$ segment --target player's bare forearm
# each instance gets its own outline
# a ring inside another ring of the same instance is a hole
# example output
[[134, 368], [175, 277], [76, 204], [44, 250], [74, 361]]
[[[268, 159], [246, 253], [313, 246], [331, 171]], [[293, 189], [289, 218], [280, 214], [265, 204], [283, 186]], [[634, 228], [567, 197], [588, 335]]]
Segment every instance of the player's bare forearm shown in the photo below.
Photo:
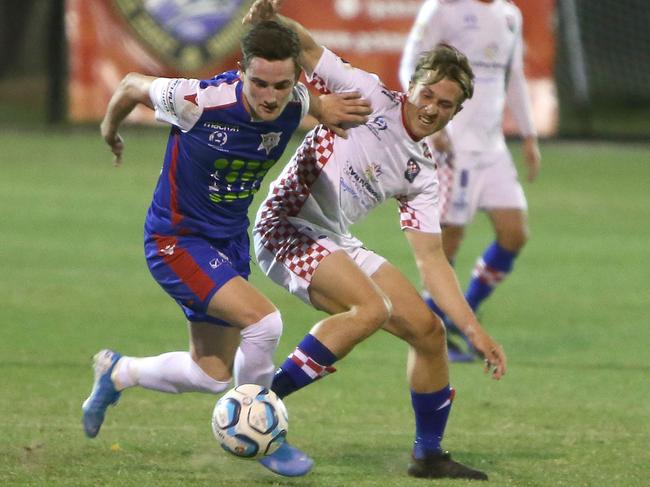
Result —
[[490, 371], [494, 379], [499, 379], [506, 373], [506, 356], [499, 344], [494, 341], [484, 330], [466, 301], [461, 291], [454, 271], [447, 260], [442, 247], [442, 239], [439, 235], [407, 230], [405, 233], [415, 255], [416, 263], [421, 274], [422, 282], [436, 303], [470, 340], [478, 352], [485, 358], [486, 372]]
[[122, 122], [132, 111], [139, 104], [143, 104], [151, 108], [153, 108], [149, 95], [149, 88], [154, 78], [136, 73], [129, 73], [122, 81], [109, 102], [106, 113], [101, 123], [100, 127], [101, 135], [104, 140], [110, 147], [115, 157], [114, 164], [120, 165], [123, 149], [123, 141], [118, 132], [119, 127]]
[[533, 136], [528, 136], [523, 138], [523, 146], [524, 158], [528, 168], [528, 181], [533, 182], [537, 177], [541, 167], [541, 155], [538, 143], [537, 137]]

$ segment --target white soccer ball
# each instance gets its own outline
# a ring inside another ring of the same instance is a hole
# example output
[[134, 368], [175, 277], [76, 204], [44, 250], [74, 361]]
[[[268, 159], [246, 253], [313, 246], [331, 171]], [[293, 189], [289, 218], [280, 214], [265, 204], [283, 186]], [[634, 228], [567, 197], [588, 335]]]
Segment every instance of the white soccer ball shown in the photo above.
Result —
[[218, 400], [215, 406], [212, 417], [212, 428], [216, 438], [224, 450], [239, 457], [254, 459], [273, 453], [285, 440], [288, 428], [288, 414], [283, 403], [274, 392], [262, 386], [251, 384], [244, 384], [233, 388]]

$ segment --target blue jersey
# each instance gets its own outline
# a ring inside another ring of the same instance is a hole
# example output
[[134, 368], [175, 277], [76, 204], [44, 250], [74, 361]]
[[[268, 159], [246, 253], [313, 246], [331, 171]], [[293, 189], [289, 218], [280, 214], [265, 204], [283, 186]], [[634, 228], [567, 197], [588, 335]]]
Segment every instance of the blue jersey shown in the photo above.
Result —
[[241, 80], [237, 72], [229, 71], [209, 80], [177, 79], [157, 78], [152, 84], [150, 95], [158, 120], [172, 124], [162, 169], [145, 222], [145, 230], [148, 234], [171, 235], [199, 235], [209, 238], [228, 238], [247, 230], [249, 224], [248, 209], [266, 174], [280, 157], [309, 106], [307, 90], [302, 84], [296, 85], [289, 103], [281, 115], [274, 121], [253, 121], [244, 106]]

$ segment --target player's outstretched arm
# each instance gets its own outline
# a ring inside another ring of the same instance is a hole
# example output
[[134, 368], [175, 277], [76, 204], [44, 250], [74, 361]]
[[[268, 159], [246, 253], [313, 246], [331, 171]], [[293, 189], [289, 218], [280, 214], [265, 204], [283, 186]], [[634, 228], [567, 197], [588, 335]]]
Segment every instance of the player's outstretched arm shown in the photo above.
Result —
[[114, 165], [120, 165], [122, 161], [122, 157], [124, 146], [123, 140], [118, 131], [120, 124], [131, 112], [138, 104], [143, 104], [153, 109], [149, 94], [149, 88], [152, 81], [156, 78], [136, 73], [129, 73], [123, 78], [118, 87], [112, 96], [109, 102], [106, 113], [101, 123], [100, 128], [102, 137], [109, 146], [112, 152], [115, 156], [114, 161]]
[[427, 233], [406, 229], [405, 234], [413, 251], [424, 285], [435, 301], [471, 341], [476, 350], [485, 358], [485, 372], [492, 372], [492, 378], [499, 380], [506, 372], [507, 358], [500, 345], [489, 336], [481, 326], [473, 312], [467, 303], [461, 291], [455, 274], [444, 253], [442, 245], [442, 237], [438, 234]]
[[312, 73], [323, 52], [322, 46], [316, 42], [306, 28], [294, 20], [280, 15], [278, 13], [282, 5], [283, 0], [256, 0], [249, 10], [248, 14], [244, 17], [243, 22], [253, 24], [265, 20], [271, 20], [282, 23], [293, 30], [298, 36], [301, 47], [301, 54], [299, 60], [300, 65], [308, 74]]

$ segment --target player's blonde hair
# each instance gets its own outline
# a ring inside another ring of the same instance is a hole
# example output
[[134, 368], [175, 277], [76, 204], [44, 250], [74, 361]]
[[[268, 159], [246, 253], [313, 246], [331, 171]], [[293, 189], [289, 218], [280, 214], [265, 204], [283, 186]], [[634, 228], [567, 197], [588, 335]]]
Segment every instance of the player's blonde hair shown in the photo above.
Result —
[[448, 79], [457, 83], [460, 87], [463, 94], [463, 98], [459, 103], [472, 97], [474, 88], [474, 75], [467, 58], [462, 52], [452, 46], [445, 44], [439, 44], [433, 49], [425, 52], [420, 55], [414, 72], [411, 77], [411, 83], [421, 82], [428, 84], [432, 84], [444, 79]]

